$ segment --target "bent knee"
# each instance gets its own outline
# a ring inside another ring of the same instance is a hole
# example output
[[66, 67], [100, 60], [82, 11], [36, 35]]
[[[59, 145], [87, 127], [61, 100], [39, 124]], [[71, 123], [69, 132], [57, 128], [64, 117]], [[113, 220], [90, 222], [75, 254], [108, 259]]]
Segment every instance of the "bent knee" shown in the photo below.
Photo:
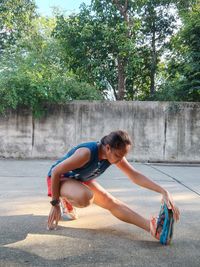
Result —
[[83, 192], [76, 200], [76, 206], [80, 208], [86, 207], [93, 203], [94, 197], [93, 192], [88, 190], [88, 192]]
[[93, 192], [87, 187], [83, 185], [79, 182], [75, 180], [71, 179], [69, 179], [63, 183], [60, 190], [60, 195], [61, 197], [65, 197], [70, 201], [73, 206], [80, 207], [86, 207], [90, 205], [93, 201], [94, 197]]

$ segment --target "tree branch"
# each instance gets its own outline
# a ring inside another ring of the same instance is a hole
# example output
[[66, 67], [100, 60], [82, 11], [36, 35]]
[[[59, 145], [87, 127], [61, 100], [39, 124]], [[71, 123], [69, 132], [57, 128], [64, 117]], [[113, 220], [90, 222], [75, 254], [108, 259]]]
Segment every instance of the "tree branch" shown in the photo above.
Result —
[[120, 5], [118, 0], [114, 0], [111, 2], [115, 2], [114, 3], [117, 7], [119, 10], [121, 15], [125, 17], [127, 10], [128, 4], [128, 0], [125, 1], [125, 3], [124, 7]]

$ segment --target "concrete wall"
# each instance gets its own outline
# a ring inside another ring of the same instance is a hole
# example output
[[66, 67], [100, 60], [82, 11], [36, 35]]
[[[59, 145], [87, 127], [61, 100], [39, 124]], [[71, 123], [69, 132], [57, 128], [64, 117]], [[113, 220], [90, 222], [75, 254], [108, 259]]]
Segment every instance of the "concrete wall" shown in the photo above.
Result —
[[116, 129], [124, 129], [129, 133], [134, 143], [134, 147], [128, 156], [128, 160], [145, 161], [163, 161], [186, 162], [200, 162], [200, 103], [181, 103], [159, 102], [126, 102], [122, 101], [118, 102], [100, 101], [88, 102], [90, 101], [73, 101], [63, 106], [55, 107], [49, 107], [47, 114], [39, 119], [34, 119], [29, 111], [23, 110], [16, 112], [12, 112], [0, 117], [0, 157], [41, 158], [56, 158], [61, 156], [71, 147], [81, 142], [93, 140], [98, 140], [103, 136]]

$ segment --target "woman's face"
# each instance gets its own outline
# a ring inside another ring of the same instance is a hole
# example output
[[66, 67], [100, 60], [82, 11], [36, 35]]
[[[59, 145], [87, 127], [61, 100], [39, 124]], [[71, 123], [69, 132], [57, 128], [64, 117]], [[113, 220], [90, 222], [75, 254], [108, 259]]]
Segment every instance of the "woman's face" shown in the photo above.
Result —
[[125, 148], [119, 149], [115, 149], [110, 147], [110, 145], [106, 145], [106, 153], [107, 159], [111, 164], [115, 164], [121, 161], [124, 156], [126, 156], [129, 151], [131, 146], [129, 145], [128, 144]]

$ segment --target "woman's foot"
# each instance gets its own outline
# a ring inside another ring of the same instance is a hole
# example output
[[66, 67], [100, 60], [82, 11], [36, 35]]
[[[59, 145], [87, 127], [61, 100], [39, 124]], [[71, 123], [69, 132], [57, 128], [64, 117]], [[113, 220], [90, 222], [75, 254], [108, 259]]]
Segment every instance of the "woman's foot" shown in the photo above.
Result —
[[158, 240], [160, 240], [160, 236], [162, 229], [159, 229], [157, 224], [157, 220], [156, 217], [152, 217], [150, 221], [150, 232], [152, 236]]

